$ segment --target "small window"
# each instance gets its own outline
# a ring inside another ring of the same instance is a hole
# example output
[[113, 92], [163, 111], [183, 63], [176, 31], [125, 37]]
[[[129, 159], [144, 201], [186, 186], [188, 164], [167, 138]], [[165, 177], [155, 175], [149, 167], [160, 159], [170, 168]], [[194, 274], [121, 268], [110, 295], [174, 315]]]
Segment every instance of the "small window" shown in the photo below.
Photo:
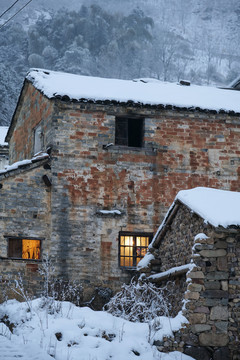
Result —
[[152, 234], [147, 233], [141, 233], [141, 234], [125, 232], [126, 233], [120, 232], [119, 237], [119, 255], [120, 259], [119, 263], [120, 267], [129, 267], [133, 268], [137, 266], [138, 262], [144, 257], [147, 251], [148, 246], [152, 238]]
[[39, 125], [35, 128], [34, 133], [34, 154], [38, 153], [38, 152], [42, 151], [43, 147], [43, 140], [42, 127], [43, 126]]
[[131, 147], [143, 147], [143, 134], [144, 120], [141, 118], [131, 118], [117, 117], [116, 119], [115, 134], [115, 144], [118, 145], [126, 146]]
[[8, 248], [8, 257], [10, 258], [25, 259], [32, 259], [39, 260], [41, 256], [41, 242], [40, 240], [12, 238], [9, 239]]

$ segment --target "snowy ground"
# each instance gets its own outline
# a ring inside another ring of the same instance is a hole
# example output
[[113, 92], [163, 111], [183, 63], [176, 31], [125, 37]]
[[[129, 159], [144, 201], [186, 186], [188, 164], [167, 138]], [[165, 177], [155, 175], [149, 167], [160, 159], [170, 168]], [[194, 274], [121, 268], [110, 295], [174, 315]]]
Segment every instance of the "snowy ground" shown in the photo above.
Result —
[[[166, 334], [171, 334], [171, 330], [176, 330], [185, 319], [180, 313], [176, 318], [172, 319], [164, 317], [159, 318], [160, 324], [157, 331], [153, 331], [150, 335], [148, 323], [133, 323], [123, 319], [115, 317], [105, 312], [100, 311], [96, 312], [88, 308], [80, 308], [68, 302], [55, 302], [53, 308], [52, 314], [48, 314], [45, 307], [42, 306], [42, 300], [37, 299], [29, 303], [22, 303], [12, 300], [0, 305], [0, 320], [5, 316], [15, 326], [12, 334], [6, 325], [0, 322], [0, 360], [13, 360], [17, 358], [24, 360], [49, 360], [54, 358], [57, 360], [129, 360], [133, 359], [146, 360], [189, 360], [193, 358], [177, 352], [166, 354], [161, 353], [152, 345], [153, 339], [160, 339]], [[29, 311], [29, 304], [31, 308]]]

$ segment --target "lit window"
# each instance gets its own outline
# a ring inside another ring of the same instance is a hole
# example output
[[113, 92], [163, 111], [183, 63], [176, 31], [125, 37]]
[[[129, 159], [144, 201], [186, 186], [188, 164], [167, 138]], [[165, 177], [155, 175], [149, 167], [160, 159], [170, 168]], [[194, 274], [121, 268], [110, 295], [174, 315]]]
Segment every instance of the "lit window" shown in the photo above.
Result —
[[152, 238], [152, 234], [147, 233], [149, 234], [141, 233], [143, 234], [131, 233], [123, 233], [121, 232], [119, 236], [119, 248], [120, 266], [123, 267], [136, 267], [139, 261], [143, 258], [147, 251], [148, 246]]
[[115, 144], [118, 145], [126, 146], [131, 147], [143, 147], [143, 140], [144, 124], [144, 120], [141, 118], [131, 118], [118, 117], [116, 118], [115, 135]]
[[39, 260], [41, 255], [41, 241], [39, 240], [25, 239], [14, 238], [10, 238], [9, 240], [8, 247], [8, 257], [10, 258], [25, 259], [34, 259]]

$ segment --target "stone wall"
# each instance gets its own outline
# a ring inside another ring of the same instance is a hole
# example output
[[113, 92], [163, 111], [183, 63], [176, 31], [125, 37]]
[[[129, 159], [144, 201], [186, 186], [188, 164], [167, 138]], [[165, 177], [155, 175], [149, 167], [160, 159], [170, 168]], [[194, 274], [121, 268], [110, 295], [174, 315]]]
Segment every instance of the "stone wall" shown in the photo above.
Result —
[[218, 359], [222, 360], [233, 359], [240, 359], [240, 352], [239, 348], [240, 320], [239, 312], [240, 300], [240, 282], [239, 271], [240, 259], [239, 255], [240, 245], [240, 231], [234, 228], [226, 230], [213, 228], [207, 225], [204, 232], [207, 236], [200, 235], [196, 238], [192, 256], [195, 266], [187, 275], [188, 287], [185, 296], [186, 303], [184, 313], [189, 323], [175, 334], [174, 338], [170, 339], [165, 338], [161, 344], [157, 344], [162, 351], [169, 351], [178, 350], [192, 356], [197, 359]]
[[[51, 218], [50, 207], [51, 193], [42, 180], [42, 176], [49, 173], [49, 170], [44, 169], [47, 160], [43, 160], [36, 163], [27, 165], [0, 176], [0, 182], [1, 186], [0, 191], [0, 267], [1, 282], [5, 280], [9, 277], [13, 280], [18, 278], [19, 271], [23, 276], [24, 283], [28, 287], [28, 291], [37, 294], [42, 290], [38, 271], [39, 260], [14, 260], [8, 259], [8, 237], [31, 238], [42, 239], [42, 249], [46, 252], [49, 246], [51, 231]], [[4, 291], [1, 289], [0, 294]]]

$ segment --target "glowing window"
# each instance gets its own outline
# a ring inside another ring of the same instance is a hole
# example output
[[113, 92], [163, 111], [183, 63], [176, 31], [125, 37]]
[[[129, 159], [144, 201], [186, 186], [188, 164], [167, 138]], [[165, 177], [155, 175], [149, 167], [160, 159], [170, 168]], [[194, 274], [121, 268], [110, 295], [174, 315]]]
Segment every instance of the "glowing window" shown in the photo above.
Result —
[[125, 232], [127, 233], [120, 232], [119, 237], [119, 265], [122, 267], [136, 267], [139, 261], [143, 258], [147, 251], [148, 246], [152, 238], [152, 234], [147, 233], [139, 234], [135, 233], [131, 233]]
[[8, 257], [10, 258], [25, 259], [32, 259], [39, 260], [41, 256], [41, 240], [29, 239], [9, 238], [8, 249]]

